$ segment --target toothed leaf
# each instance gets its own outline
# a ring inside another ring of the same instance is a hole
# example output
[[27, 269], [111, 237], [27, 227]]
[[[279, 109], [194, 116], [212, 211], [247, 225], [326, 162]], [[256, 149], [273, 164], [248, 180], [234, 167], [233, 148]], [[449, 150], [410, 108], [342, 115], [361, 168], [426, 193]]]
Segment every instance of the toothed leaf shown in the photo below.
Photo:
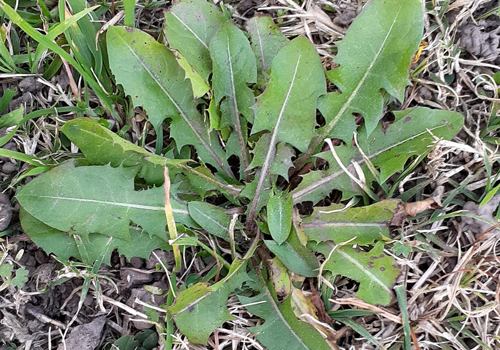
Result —
[[209, 51], [209, 43], [212, 37], [227, 20], [214, 5], [209, 2], [200, 0], [183, 0], [173, 5], [165, 14], [165, 29], [164, 31], [170, 47], [177, 49], [201, 77], [206, 81], [212, 71], [212, 63]]
[[[21, 205], [28, 213], [49, 226], [72, 235], [87, 236], [92, 233], [96, 233], [125, 240], [130, 240], [129, 226], [131, 222], [142, 227], [147, 233], [163, 238], [165, 234], [166, 221], [164, 209], [164, 187], [154, 187], [148, 190], [134, 191], [134, 182], [135, 172], [122, 167], [114, 168], [108, 165], [104, 166], [92, 166], [73, 168], [70, 163], [65, 166], [60, 166], [38, 177], [23, 187], [16, 197]], [[177, 223], [192, 226], [193, 222], [190, 218], [186, 207], [172, 200], [174, 215]]]
[[229, 294], [242, 285], [248, 278], [246, 271], [246, 262], [235, 260], [231, 266], [230, 270], [227, 276], [216, 284], [210, 286], [206, 283], [198, 283], [191, 287], [183, 291], [178, 295], [174, 305], [169, 308], [170, 313], [180, 331], [194, 344], [206, 344], [208, 338], [213, 331], [225, 322], [234, 319], [228, 312], [227, 305]]
[[[370, 162], [376, 167], [380, 169], [380, 182], [385, 182], [392, 174], [403, 169], [406, 162], [410, 157], [422, 156], [430, 152], [435, 141], [434, 136], [448, 140], [454, 137], [460, 130], [463, 123], [463, 117], [457, 112], [436, 110], [420, 107], [394, 112], [395, 120], [386, 130], [379, 125], [371, 135], [367, 136], [366, 129], [362, 127], [358, 137], [359, 145]], [[334, 159], [330, 151], [317, 155], [328, 161], [329, 166], [328, 170], [318, 171], [313, 171], [303, 176], [303, 180], [293, 192], [294, 203], [305, 201], [311, 201], [315, 203], [329, 195], [332, 190], [336, 189], [343, 192], [343, 200], [362, 192], [359, 188], [345, 173]], [[343, 145], [334, 148], [342, 162], [353, 175], [357, 176], [352, 165], [353, 161], [362, 166], [366, 179], [366, 183], [370, 184], [373, 178], [365, 163], [365, 159], [355, 146]]]
[[149, 35], [136, 29], [120, 27], [110, 27], [107, 33], [107, 44], [109, 53], [110, 67], [114, 74], [118, 83], [123, 85], [126, 93], [131, 96], [134, 105], [142, 106], [146, 109], [148, 117], [157, 132], [161, 130], [163, 121], [167, 118], [171, 118], [172, 122], [170, 128], [172, 137], [176, 140], [176, 144], [179, 150], [186, 145], [193, 145], [204, 162], [211, 164], [220, 170], [224, 170], [228, 174], [232, 174], [225, 160], [224, 153], [215, 134], [209, 132], [208, 125], [196, 108], [190, 81], [186, 79], [184, 71], [178, 64], [172, 52]]
[[333, 273], [352, 278], [360, 283], [359, 289], [356, 295], [368, 303], [385, 305], [389, 304], [393, 295], [392, 289], [395, 285], [396, 279], [399, 274], [399, 270], [393, 258], [387, 255], [383, 251], [383, 242], [378, 242], [373, 249], [367, 252], [347, 246], [333, 248], [324, 243], [316, 245], [310, 244], [311, 248], [316, 251], [322, 253], [325, 257], [329, 257], [327, 262], [323, 265], [323, 269], [331, 271]]
[[250, 109], [255, 101], [254, 92], [246, 85], [256, 82], [257, 78], [256, 61], [249, 43], [244, 33], [232, 25], [224, 25], [215, 35], [210, 42], [210, 52], [213, 63], [213, 70], [212, 83], [216, 102], [221, 104], [220, 109], [222, 114], [220, 128], [231, 127], [233, 133], [237, 139], [240, 159], [240, 176], [244, 177], [244, 172], [249, 164], [249, 156], [247, 146], [247, 130], [246, 125], [247, 121], [253, 121], [253, 113]]
[[250, 35], [251, 43], [252, 48], [257, 59], [257, 64], [259, 73], [262, 74], [263, 72], [267, 73], [274, 58], [282, 47], [286, 45], [289, 41], [281, 32], [278, 26], [276, 25], [271, 17], [259, 17], [255, 16], [247, 22], [247, 30]]

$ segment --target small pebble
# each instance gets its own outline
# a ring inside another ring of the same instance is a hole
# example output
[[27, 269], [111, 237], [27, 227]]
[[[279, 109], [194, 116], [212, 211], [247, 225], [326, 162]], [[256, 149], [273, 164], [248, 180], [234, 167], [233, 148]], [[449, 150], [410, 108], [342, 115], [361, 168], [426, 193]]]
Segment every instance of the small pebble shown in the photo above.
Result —
[[5, 174], [10, 174], [16, 171], [17, 169], [17, 165], [13, 163], [8, 161], [9, 162], [5, 162], [2, 166], [1, 171], [2, 172]]

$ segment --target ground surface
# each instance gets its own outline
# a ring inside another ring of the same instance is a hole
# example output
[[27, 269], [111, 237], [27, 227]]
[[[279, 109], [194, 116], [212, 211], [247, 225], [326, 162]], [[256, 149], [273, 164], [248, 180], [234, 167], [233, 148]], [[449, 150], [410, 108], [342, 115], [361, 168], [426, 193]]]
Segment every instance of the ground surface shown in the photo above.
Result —
[[[454, 1], [428, 1], [425, 19], [425, 31], [420, 58], [412, 67], [411, 84], [406, 90], [405, 107], [419, 105], [460, 112], [466, 119], [465, 128], [454, 141], [440, 143], [423, 164], [410, 174], [401, 186], [400, 194], [418, 186], [416, 199], [422, 199], [440, 186], [444, 186], [444, 198], [457, 191], [453, 201], [444, 203], [441, 212], [454, 215], [429, 223], [431, 213], [420, 216], [395, 232], [395, 239], [415, 249], [406, 257], [396, 257], [402, 271], [399, 282], [405, 285], [409, 317], [415, 327], [413, 342], [414, 349], [500, 349], [500, 307], [498, 233], [491, 225], [471, 218], [463, 219], [457, 212], [464, 209], [494, 223], [500, 197], [495, 197], [484, 207], [478, 208], [477, 203], [487, 187], [487, 166], [491, 166], [493, 178], [498, 171], [496, 146], [498, 109], [498, 88], [494, 75], [500, 70], [498, 1], [458, 0]], [[0, 264], [8, 262], [19, 275], [18, 285], [5, 283], [0, 288], [0, 349], [63, 349], [63, 338], [67, 349], [109, 349], [116, 340], [126, 334], [136, 334], [152, 325], [139, 321], [147, 317], [140, 302], [162, 305], [166, 298], [152, 293], [143, 286], [152, 286], [166, 290], [165, 273], [157, 271], [158, 257], [168, 265], [173, 260], [169, 253], [158, 251], [150, 260], [134, 259], [129, 262], [116, 254], [112, 256], [112, 265], [100, 268], [100, 291], [96, 294], [96, 284], [90, 287], [91, 292], [81, 300], [82, 276], [90, 272], [76, 263], [64, 265], [42, 251], [23, 233], [18, 221], [18, 209], [13, 198], [18, 177], [26, 168], [22, 163], [1, 157], [0, 177], [6, 198], [0, 199], [0, 217], [11, 223], [2, 227]], [[315, 44], [325, 66], [331, 65], [333, 42], [340, 38], [363, 6], [363, 2], [354, 0], [308, 1], [298, 6], [293, 0], [246, 0], [228, 4], [237, 22], [243, 23], [254, 15], [266, 13], [278, 18], [282, 31], [288, 36], [305, 35]], [[398, 304], [379, 309], [353, 298], [350, 281], [339, 280], [330, 307], [333, 311], [346, 306], [375, 311], [373, 315], [354, 317], [354, 321], [388, 349], [399, 349], [402, 330]], [[63, 70], [49, 82], [38, 76], [0, 75], [0, 92], [17, 86], [18, 90], [8, 108], [13, 110], [23, 103], [28, 111], [46, 107], [58, 99], [72, 105], [72, 96], [66, 74]], [[59, 126], [57, 116], [31, 120], [5, 148], [31, 154], [45, 154], [53, 148]], [[237, 318], [220, 330], [210, 339], [208, 349], [263, 349], [259, 344], [241, 330], [241, 325], [254, 325], [260, 322], [237, 307], [237, 301], [230, 299], [230, 309]], [[338, 345], [343, 349], [376, 349], [375, 345], [349, 327], [336, 324], [339, 335]], [[160, 28], [167, 4], [147, 8], [138, 5], [139, 27], [153, 32]], [[177, 334], [174, 349], [203, 349], [189, 344], [181, 334]], [[132, 130], [140, 127], [142, 120], [139, 113], [131, 122]], [[201, 262], [193, 261], [199, 272], [207, 267]], [[11, 274], [0, 274], [4, 283]], [[23, 270], [28, 272], [26, 281], [22, 279]], [[84, 303], [77, 314], [80, 300]]]

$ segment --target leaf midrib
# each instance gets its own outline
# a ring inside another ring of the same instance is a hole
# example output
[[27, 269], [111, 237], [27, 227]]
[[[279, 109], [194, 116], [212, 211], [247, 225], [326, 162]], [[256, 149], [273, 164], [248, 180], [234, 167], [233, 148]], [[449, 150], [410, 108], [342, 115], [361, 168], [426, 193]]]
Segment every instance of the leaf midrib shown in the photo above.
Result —
[[391, 289], [386, 286], [379, 278], [369, 271], [369, 269], [364, 266], [356, 259], [351, 256], [341, 249], [337, 249], [336, 252], [337, 253], [346, 259], [356, 267], [363, 273], [368, 276], [370, 280], [375, 282], [377, 284], [383, 289], [390, 295], [391, 293]]
[[[380, 55], [383, 50], [388, 39], [391, 36], [393, 28], [396, 23], [402, 8], [401, 6], [395, 17], [387, 34], [375, 55], [373, 59], [365, 73], [362, 77], [357, 85], [339, 111], [322, 131], [314, 140], [309, 148], [306, 153], [297, 160], [297, 164], [301, 166], [302, 161], [307, 160], [317, 148], [320, 144], [326, 138], [337, 123], [339, 119], [344, 113], [347, 109], [351, 107], [352, 102], [356, 96], [366, 80], [370, 75], [371, 71], [373, 67], [377, 61]], [[344, 95], [347, 92], [343, 92]]]
[[338, 227], [376, 227], [383, 228], [387, 227], [387, 224], [383, 223], [370, 223], [348, 222], [349, 221], [341, 222], [334, 222], [316, 221], [312, 221], [314, 222], [303, 223], [302, 225], [304, 229], [315, 229], [319, 228]]
[[290, 86], [287, 92], [281, 109], [270, 139], [269, 148], [265, 159], [261, 168], [261, 172], [249, 213], [250, 221], [253, 220], [258, 204], [261, 192], [269, 170], [272, 162], [272, 154], [275, 154], [276, 140], [281, 121], [283, 117], [291, 92], [294, 87], [295, 81], [302, 55], [298, 55], [297, 61], [292, 79], [290, 83]]
[[240, 147], [241, 156], [244, 170], [248, 169], [249, 163], [248, 158], [246, 154], [246, 144], [243, 136], [242, 131], [240, 120], [240, 114], [238, 104], [236, 97], [236, 89], [234, 80], [234, 76], [232, 60], [232, 54], [229, 42], [229, 34], [228, 37], [227, 48], [228, 58], [227, 56], [228, 62], [230, 79], [230, 83], [231, 97], [234, 111], [233, 116], [235, 128], [234, 132], [236, 132], [238, 140]]
[[[169, 93], [160, 82], [156, 76], [144, 63], [128, 43], [124, 39], [122, 36], [118, 35], [118, 36], [123, 42], [137, 60], [153, 79], [157, 85], [167, 97], [171, 102], [179, 113], [185, 122], [193, 132], [202, 144], [203, 146], [221, 169], [224, 169], [227, 173], [227, 170], [224, 166], [222, 162], [213, 151], [210, 146], [204, 139], [202, 134], [198, 132], [191, 122], [188, 117]], [[228, 175], [232, 174], [229, 171]]]
[[[305, 348], [303, 349], [310, 349], [296, 333], [295, 331], [284, 317], [282, 313], [282, 312], [274, 301], [268, 289], [269, 288], [265, 288], [265, 294], [267, 299], [266, 302], [269, 303], [275, 312], [275, 314], [281, 321], [297, 341], [299, 343]], [[267, 326], [271, 327], [271, 324]], [[265, 327], [266, 323], [264, 323]], [[298, 321], [301, 322], [303, 321]]]
[[[111, 206], [124, 207], [128, 209], [148, 210], [155, 211], [163, 211], [166, 209], [162, 206], [152, 206], [130, 203], [117, 202], [102, 200], [91, 199], [70, 197], [56, 196], [41, 195], [37, 195], [36, 198], [42, 198], [58, 200], [65, 201], [71, 201], [76, 202], [89, 203], [102, 204]], [[175, 213], [188, 215], [189, 214], [187, 210], [179, 209], [173, 209], [174, 214]]]
[[212, 219], [212, 218], [201, 211], [198, 208], [194, 207], [193, 209], [206, 219], [211, 222], [224, 231], [229, 235], [229, 233], [228, 228], [222, 225], [216, 220]]
[[[345, 173], [342, 169], [330, 175], [325, 177], [324, 177], [301, 190], [291, 194], [295, 205], [301, 198], [307, 195], [311, 192], [340, 176]], [[397, 143], [393, 144], [374, 153], [367, 156], [369, 160], [373, 159], [383, 153], [412, 140], [429, 132], [447, 126], [445, 125], [440, 125], [435, 127], [426, 129], [427, 130], [422, 132], [405, 139]], [[355, 160], [360, 165], [364, 164], [367, 161], [363, 158]], [[353, 169], [353, 165], [349, 165], [347, 169]]]
[[176, 18], [194, 37], [208, 50], [208, 46], [194, 31], [173, 12], [170, 12], [170, 14]]

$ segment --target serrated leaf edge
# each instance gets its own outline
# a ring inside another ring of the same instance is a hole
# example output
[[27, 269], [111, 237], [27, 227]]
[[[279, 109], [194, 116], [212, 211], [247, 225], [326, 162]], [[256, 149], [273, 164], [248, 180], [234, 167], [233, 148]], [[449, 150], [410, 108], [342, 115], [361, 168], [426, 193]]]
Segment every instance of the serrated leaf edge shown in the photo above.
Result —
[[174, 100], [170, 94], [164, 87], [158, 79], [158, 77], [154, 74], [150, 70], [144, 63], [142, 59], [134, 52], [131, 47], [124, 39], [121, 35], [117, 35], [123, 42], [137, 60], [153, 79], [158, 86], [164, 93], [172, 103], [177, 110], [184, 121], [198, 138], [201, 143], [217, 164], [219, 168], [224, 170], [230, 177], [234, 177], [231, 171], [225, 166], [223, 161], [219, 159], [210, 146], [205, 140], [203, 135], [199, 133], [197, 129], [193, 125], [188, 117], [185, 113], [180, 107], [178, 103]]
[[296, 77], [298, 69], [301, 59], [302, 55], [298, 55], [297, 61], [292, 79], [289, 88], [287, 92], [275, 126], [272, 132], [270, 142], [269, 149], [267, 153], [261, 169], [261, 173], [257, 185], [254, 198], [251, 205], [248, 217], [250, 222], [252, 221], [255, 216], [258, 205], [261, 192], [268, 173], [272, 164], [273, 159], [272, 159], [275, 154], [276, 150], [275, 150], [277, 142], [276, 141], [277, 136], [279, 127], [292, 90], [295, 84]]

